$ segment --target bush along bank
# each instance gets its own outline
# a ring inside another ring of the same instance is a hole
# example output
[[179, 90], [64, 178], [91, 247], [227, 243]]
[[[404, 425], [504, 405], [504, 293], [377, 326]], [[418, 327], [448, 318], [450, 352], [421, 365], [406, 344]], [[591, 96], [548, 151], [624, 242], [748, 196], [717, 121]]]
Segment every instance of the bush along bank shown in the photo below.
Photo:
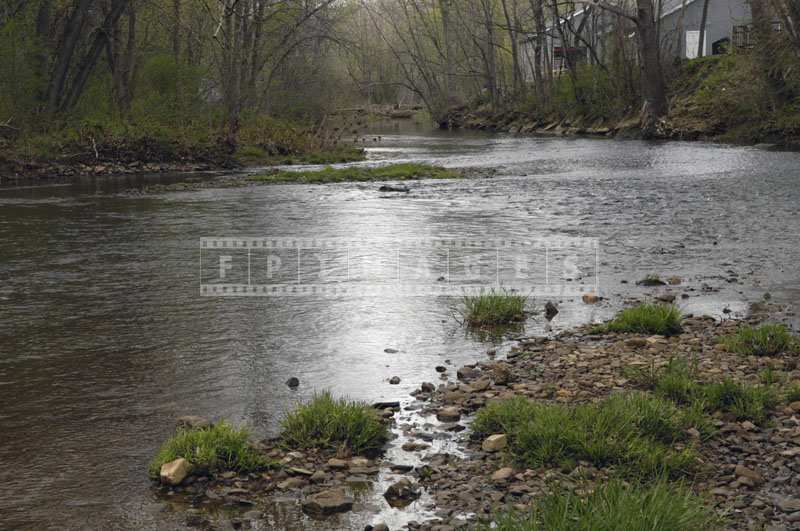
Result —
[[[713, 141], [726, 143], [800, 149], [800, 110], [796, 100], [777, 97], [763, 78], [757, 58], [746, 54], [731, 54], [696, 59], [678, 64], [668, 86], [669, 112], [658, 125], [655, 137], [664, 139]], [[551, 99], [546, 103], [529, 100], [521, 101], [513, 100], [498, 107], [477, 103], [451, 109], [441, 121], [443, 127], [461, 128], [549, 136], [587, 136], [637, 138], [642, 137], [639, 116], [641, 105], [637, 98], [627, 98], [615, 95], [607, 80], [603, 84], [604, 75], [586, 67], [576, 73], [577, 85], [582, 88], [582, 96], [578, 99], [567, 75], [557, 78]]]
[[97, 175], [208, 171], [233, 169], [251, 166], [342, 163], [362, 160], [366, 157], [363, 148], [340, 139], [339, 134], [301, 126], [287, 121], [264, 117], [255, 117], [245, 122], [234, 134], [208, 122], [188, 123], [182, 125], [140, 124], [110, 121], [99, 124], [83, 122], [55, 125], [47, 131], [30, 131], [18, 136], [0, 137], [0, 180], [31, 179], [58, 179]]
[[[322, 394], [285, 416], [280, 438], [241, 445], [241, 433], [219, 424], [221, 443], [197, 444], [214, 438], [208, 433], [187, 446], [183, 430], [162, 448], [150, 471], [160, 470], [157, 490], [172, 500], [185, 496], [196, 506], [186, 520], [208, 524], [214, 516], [200, 508], [222, 506], [239, 510], [240, 518], [260, 520], [270, 504], [286, 503], [322, 520], [338, 512], [364, 511], [377, 518], [374, 498], [364, 501], [355, 484], [384, 485], [379, 493], [391, 507], [406, 507], [423, 516], [406, 524], [409, 529], [433, 530], [464, 529], [542, 530], [547, 529], [793, 529], [800, 520], [800, 375], [795, 338], [781, 326], [763, 326], [761, 313], [745, 321], [717, 321], [709, 317], [685, 317], [664, 336], [645, 328], [587, 327], [553, 337], [522, 339], [503, 360], [491, 359], [455, 369], [446, 364], [436, 368], [441, 384], [423, 383], [399, 414], [400, 402], [368, 406]], [[176, 483], [163, 476], [181, 465], [190, 471]], [[209, 430], [207, 421], [183, 420], [195, 430]], [[425, 493], [426, 513], [408, 505]], [[461, 452], [434, 441], [461, 439]], [[392, 452], [392, 463], [382, 456], [387, 444], [403, 445]], [[625, 313], [650, 315], [651, 309]], [[390, 429], [400, 440], [390, 442]]]

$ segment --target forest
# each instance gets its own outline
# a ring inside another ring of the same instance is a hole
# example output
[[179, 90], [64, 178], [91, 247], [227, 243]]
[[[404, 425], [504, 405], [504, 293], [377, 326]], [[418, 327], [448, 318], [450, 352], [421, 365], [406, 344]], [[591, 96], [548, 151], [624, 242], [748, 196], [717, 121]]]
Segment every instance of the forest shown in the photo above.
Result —
[[[46, 161], [86, 165], [102, 161], [157, 162], [201, 161], [214, 167], [315, 155], [320, 162], [359, 158], [358, 139], [368, 117], [347, 111], [422, 109], [426, 120], [444, 127], [472, 126], [513, 129], [511, 122], [604, 124], [628, 119], [642, 136], [714, 137], [751, 143], [795, 138], [799, 133], [800, 3], [794, 0], [749, 0], [752, 16], [745, 46], [728, 45], [715, 55], [690, 60], [677, 58], [661, 20], [669, 0], [568, 1], [554, 0], [2, 0], [0, 22], [0, 166], [19, 170]], [[702, 37], [711, 0], [699, 0], [703, 5]], [[681, 0], [679, 26], [691, 3]]]

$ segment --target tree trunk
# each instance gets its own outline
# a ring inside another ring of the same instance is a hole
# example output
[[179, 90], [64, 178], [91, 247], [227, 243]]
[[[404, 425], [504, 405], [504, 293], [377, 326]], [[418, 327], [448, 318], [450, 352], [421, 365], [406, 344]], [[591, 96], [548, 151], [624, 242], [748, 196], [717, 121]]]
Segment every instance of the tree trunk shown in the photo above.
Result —
[[48, 89], [47, 106], [50, 112], [57, 112], [61, 106], [68, 76], [73, 57], [82, 33], [88, 8], [92, 5], [92, 0], [76, 0], [75, 5], [66, 23], [63, 37], [60, 42], [58, 55], [56, 59]]
[[521, 87], [522, 81], [518, 48], [518, 35], [516, 29], [516, 17], [512, 17], [508, 7], [508, 0], [501, 0], [504, 16], [510, 41], [512, 57], [512, 74], [513, 84], [515, 92], [519, 91]]
[[703, 57], [705, 53], [705, 47], [706, 29], [710, 0], [704, 0], [699, 32], [699, 41], [698, 46], [697, 57]]
[[636, 21], [638, 33], [638, 42], [642, 89], [643, 102], [642, 115], [642, 129], [644, 137], [652, 137], [655, 133], [658, 120], [666, 115], [668, 109], [665, 82], [661, 66], [659, 45], [656, 30], [652, 0], [637, 0], [637, 14]]
[[486, 60], [486, 80], [487, 86], [490, 96], [491, 103], [493, 107], [497, 105], [499, 98], [499, 91], [497, 79], [497, 66], [495, 46], [494, 20], [493, 11], [493, 0], [481, 0], [481, 6], [483, 11], [483, 15], [486, 34], [485, 36], [486, 42], [485, 50]]
[[181, 30], [181, 0], [173, 0], [173, 28], [171, 38], [172, 51], [175, 61], [178, 62], [180, 56]]

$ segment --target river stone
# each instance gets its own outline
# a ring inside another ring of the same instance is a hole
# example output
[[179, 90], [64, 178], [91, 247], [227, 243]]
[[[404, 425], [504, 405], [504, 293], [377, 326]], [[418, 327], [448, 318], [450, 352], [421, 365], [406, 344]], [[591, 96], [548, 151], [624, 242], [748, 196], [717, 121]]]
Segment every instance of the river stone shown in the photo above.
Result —
[[370, 531], [390, 531], [388, 525], [384, 523], [379, 523], [377, 524], [372, 526], [368, 526], [368, 527], [364, 529], [367, 529]]
[[307, 481], [299, 477], [291, 477], [283, 481], [278, 484], [278, 488], [285, 490], [301, 488], [307, 486]]
[[497, 483], [501, 483], [506, 481], [514, 475], [514, 470], [510, 467], [504, 467], [499, 469], [493, 473], [491, 477], [491, 481]]
[[176, 425], [178, 428], [193, 429], [203, 429], [211, 427], [212, 425], [211, 421], [204, 417], [193, 415], [187, 415], [176, 418]]
[[389, 486], [383, 496], [390, 502], [408, 502], [412, 501], [420, 496], [419, 490], [416, 484], [412, 483], [409, 479], [404, 478]]
[[192, 466], [190, 462], [183, 458], [179, 458], [163, 464], [160, 469], [160, 479], [162, 483], [173, 486], [179, 485], [189, 474], [192, 470]]
[[351, 497], [347, 496], [344, 489], [340, 488], [336, 488], [322, 491], [306, 497], [302, 503], [302, 508], [304, 512], [313, 516], [325, 516], [337, 513], [351, 511], [354, 501]]
[[796, 498], [783, 497], [777, 496], [775, 499], [775, 506], [779, 508], [782, 512], [787, 513], [791, 513], [795, 512], [800, 511], [800, 499]]
[[290, 377], [286, 382], [286, 385], [291, 388], [294, 388], [298, 387], [300, 383], [298, 378], [294, 377]]
[[553, 319], [559, 312], [557, 305], [550, 301], [545, 304], [545, 318], [549, 321]]
[[397, 376], [393, 376], [393, 377], [389, 379], [389, 383], [393, 385], [396, 385], [400, 383], [401, 381], [401, 379]]
[[763, 482], [763, 479], [760, 473], [745, 466], [739, 463], [735, 468], [735, 476], [742, 478], [747, 478], [753, 481], [754, 483], [759, 484]]
[[348, 463], [344, 460], [336, 458], [332, 458], [327, 461], [327, 466], [332, 469], [337, 470], [342, 470], [348, 468]]
[[600, 297], [595, 294], [592, 293], [582, 294], [582, 301], [586, 304], [594, 304], [600, 301], [601, 299]]
[[457, 422], [461, 417], [460, 412], [458, 408], [453, 406], [449, 406], [441, 409], [437, 412], [437, 420], [444, 422]]
[[470, 380], [476, 378], [480, 375], [480, 371], [473, 367], [463, 366], [457, 370], [457, 378], [460, 380]]
[[435, 386], [433, 383], [427, 382], [423, 382], [420, 388], [422, 392], [427, 393], [431, 393], [435, 391]]
[[493, 434], [486, 438], [483, 442], [482, 447], [483, 451], [488, 452], [495, 452], [499, 451], [507, 446], [507, 436], [504, 434]]

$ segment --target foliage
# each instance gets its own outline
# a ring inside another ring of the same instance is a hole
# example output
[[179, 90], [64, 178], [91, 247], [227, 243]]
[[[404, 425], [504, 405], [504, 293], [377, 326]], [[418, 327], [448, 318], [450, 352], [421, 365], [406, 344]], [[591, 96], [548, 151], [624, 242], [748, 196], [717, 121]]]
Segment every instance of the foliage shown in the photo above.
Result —
[[762, 356], [775, 356], [785, 352], [794, 352], [797, 344], [795, 339], [783, 324], [766, 324], [758, 327], [744, 326], [740, 327], [735, 334], [720, 338], [720, 343], [729, 351], [745, 355]]
[[474, 434], [480, 437], [495, 433], [506, 433], [509, 438], [509, 446], [512, 456], [525, 466], [560, 465], [571, 466], [581, 459], [597, 466], [615, 466], [627, 477], [654, 477], [662, 475], [675, 477], [693, 473], [697, 468], [697, 457], [691, 446], [679, 451], [670, 446], [687, 439], [686, 430], [690, 428], [705, 429], [707, 420], [698, 410], [679, 408], [670, 401], [640, 393], [613, 395], [602, 402], [575, 406], [542, 404], [519, 397], [491, 403], [478, 411], [473, 427]]
[[312, 399], [286, 415], [282, 422], [282, 432], [281, 437], [286, 445], [292, 448], [307, 448], [316, 447], [333, 450], [344, 447], [356, 455], [379, 450], [388, 439], [388, 431], [373, 408], [366, 404], [341, 398], [335, 399], [328, 391], [315, 395]]
[[480, 530], [513, 531], [612, 531], [616, 530], [637, 531], [692, 531], [702, 529], [713, 530], [722, 528], [722, 523], [709, 507], [688, 488], [681, 485], [672, 485], [660, 480], [649, 485], [629, 484], [615, 480], [597, 487], [587, 495], [569, 491], [559, 490], [547, 495], [536, 503], [530, 513], [524, 514], [517, 512], [506, 513], [495, 517], [493, 526], [482, 526]]
[[626, 309], [617, 314], [614, 319], [604, 324], [593, 328], [594, 333], [617, 332], [638, 333], [643, 334], [675, 335], [682, 332], [680, 311], [675, 305], [653, 304], [642, 304], [635, 307]]
[[293, 182], [316, 183], [378, 181], [384, 180], [445, 179], [450, 179], [460, 177], [460, 172], [426, 164], [408, 163], [383, 166], [352, 166], [341, 168], [328, 167], [321, 169], [317, 169], [293, 171], [279, 171], [251, 176], [251, 180], [261, 182]]
[[181, 457], [189, 461], [196, 467], [212, 470], [234, 470], [240, 472], [247, 472], [261, 470], [272, 465], [271, 461], [251, 447], [249, 440], [249, 433], [245, 428], [237, 429], [223, 421], [210, 427], [199, 429], [178, 429], [174, 435], [164, 442], [149, 465], [149, 475], [154, 478], [158, 477], [162, 465]]
[[465, 321], [471, 326], [492, 326], [508, 324], [524, 320], [526, 297], [522, 295], [506, 292], [492, 292], [464, 296], [463, 300]]

